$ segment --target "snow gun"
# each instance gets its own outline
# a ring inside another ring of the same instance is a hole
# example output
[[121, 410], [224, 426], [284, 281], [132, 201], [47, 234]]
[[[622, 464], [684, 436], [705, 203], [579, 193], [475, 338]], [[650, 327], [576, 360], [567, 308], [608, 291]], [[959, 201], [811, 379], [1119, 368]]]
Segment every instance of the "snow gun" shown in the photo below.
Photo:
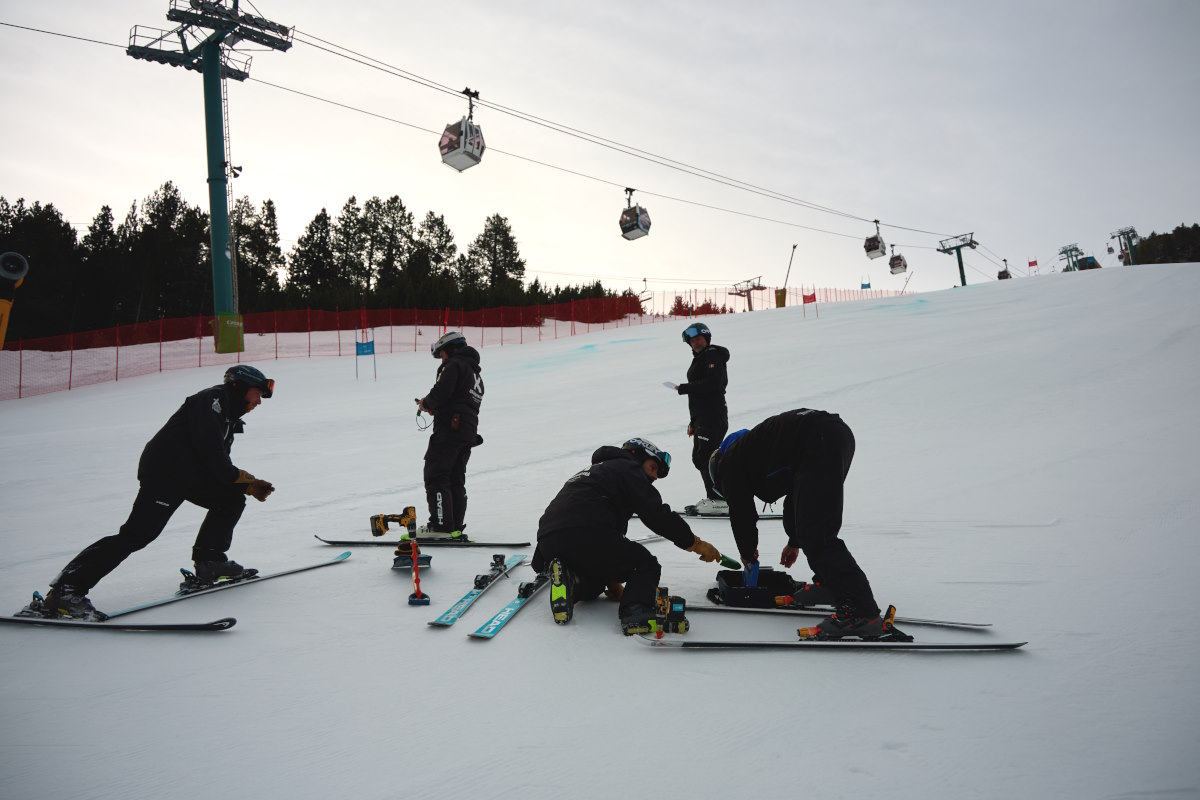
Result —
[[21, 284], [28, 271], [28, 263], [23, 256], [15, 252], [6, 252], [0, 255], [0, 349], [4, 346], [10, 314], [16, 290]]

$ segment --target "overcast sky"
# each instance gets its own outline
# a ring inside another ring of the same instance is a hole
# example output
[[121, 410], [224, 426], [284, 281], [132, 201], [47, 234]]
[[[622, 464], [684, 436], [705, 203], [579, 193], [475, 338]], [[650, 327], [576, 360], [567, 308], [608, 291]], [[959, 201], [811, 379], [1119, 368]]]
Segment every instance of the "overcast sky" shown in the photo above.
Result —
[[[879, 218], [884, 239], [907, 257], [913, 290], [943, 289], [959, 282], [954, 257], [936, 252], [939, 240], [971, 231], [982, 247], [966, 254], [968, 284], [994, 280], [1003, 257], [1019, 278], [1032, 258], [1048, 272], [1069, 243], [1115, 267], [1105, 248], [1113, 231], [1131, 225], [1144, 235], [1200, 221], [1196, 140], [1200, 124], [1200, 4], [1193, 2], [865, 3], [753, 2], [562, 3], [549, 1], [445, 3], [262, 1], [241, 9], [295, 27], [295, 44], [288, 53], [254, 49], [249, 81], [228, 83], [232, 163], [244, 168], [234, 194], [276, 203], [285, 253], [322, 207], [335, 216], [347, 199], [398, 194], [414, 215], [443, 214], [464, 250], [495, 212], [509, 219], [531, 276], [555, 285], [600, 279], [612, 289], [717, 288], [758, 276], [766, 286], [782, 286], [795, 247], [788, 285], [900, 288], [907, 278], [866, 257], [861, 244]], [[0, 2], [0, 44], [5, 122], [0, 128], [0, 196], [55, 204], [82, 234], [104, 204], [118, 219], [167, 180], [177, 183], [188, 202], [208, 210], [201, 75], [126, 56], [132, 26], [169, 29], [168, 0]], [[475, 113], [489, 146], [481, 164], [460, 174], [441, 164], [436, 145], [442, 128], [465, 114], [464, 86], [481, 92]], [[526, 121], [490, 103], [684, 164], [674, 169]], [[618, 232], [627, 185], [653, 218], [650, 236], [628, 243]]]

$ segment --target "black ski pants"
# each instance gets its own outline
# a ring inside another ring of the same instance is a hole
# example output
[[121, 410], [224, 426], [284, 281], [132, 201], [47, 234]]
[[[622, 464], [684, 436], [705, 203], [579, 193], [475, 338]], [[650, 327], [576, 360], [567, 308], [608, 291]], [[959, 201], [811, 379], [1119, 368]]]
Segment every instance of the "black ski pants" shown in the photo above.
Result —
[[470, 458], [473, 443], [447, 438], [442, 438], [435, 434], [430, 440], [425, 457], [424, 478], [429, 514], [430, 525], [438, 530], [449, 531], [462, 530], [465, 523], [467, 496], [465, 485], [467, 464]]
[[851, 429], [838, 417], [832, 417], [822, 422], [797, 458], [792, 484], [784, 503], [784, 527], [790, 541], [797, 539], [815, 578], [833, 592], [839, 606], [850, 605], [859, 615], [871, 616], [879, 612], [869, 581], [840, 536], [844, 503], [844, 485], [855, 451], [855, 440]]
[[94, 542], [73, 558], [51, 584], [55, 587], [66, 585], [83, 595], [87, 593], [131, 554], [145, 547], [159, 536], [176, 510], [186, 501], [208, 510], [195, 540], [192, 551], [192, 561], [223, 561], [232, 541], [233, 531], [245, 509], [246, 499], [242, 486], [210, 483], [200, 484], [185, 490], [152, 486], [142, 483], [129, 516], [117, 533]]
[[594, 530], [575, 530], [551, 533], [539, 538], [532, 565], [540, 571], [545, 571], [551, 559], [559, 558], [579, 583], [575, 596], [576, 601], [593, 599], [601, 594], [607, 586], [623, 583], [624, 589], [619, 608], [620, 617], [626, 617], [628, 610], [636, 606], [653, 609], [661, 571], [660, 564], [647, 548], [612, 531]]
[[712, 452], [718, 448], [725, 436], [728, 428], [703, 428], [695, 427], [693, 431], [692, 463], [700, 471], [707, 499], [719, 499], [719, 495], [713, 490], [713, 485], [708, 468], [708, 462]]

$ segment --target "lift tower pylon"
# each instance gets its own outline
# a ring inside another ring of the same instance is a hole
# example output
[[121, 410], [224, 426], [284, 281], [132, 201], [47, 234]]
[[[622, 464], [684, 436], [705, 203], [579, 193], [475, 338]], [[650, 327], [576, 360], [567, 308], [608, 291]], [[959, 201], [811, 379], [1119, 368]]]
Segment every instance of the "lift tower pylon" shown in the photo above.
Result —
[[[225, 122], [222, 89], [224, 78], [242, 81], [249, 77], [250, 57], [235, 52], [233, 48], [242, 41], [279, 51], [286, 51], [292, 46], [293, 28], [239, 11], [239, 0], [170, 0], [167, 19], [180, 25], [169, 31], [136, 25], [131, 31], [127, 53], [131, 57], [200, 72], [203, 77], [212, 259], [215, 314], [238, 314], [234, 296], [227, 187], [230, 165], [226, 156]], [[218, 352], [232, 352], [223, 348], [218, 336]], [[236, 341], [240, 350], [240, 335]]]

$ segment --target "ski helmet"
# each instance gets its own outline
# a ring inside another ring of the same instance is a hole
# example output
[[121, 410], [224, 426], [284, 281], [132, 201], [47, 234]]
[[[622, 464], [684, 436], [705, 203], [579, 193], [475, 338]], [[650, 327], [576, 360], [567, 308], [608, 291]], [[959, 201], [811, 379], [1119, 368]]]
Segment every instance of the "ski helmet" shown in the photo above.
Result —
[[463, 334], [457, 331], [449, 331], [431, 344], [431, 353], [434, 358], [439, 358], [442, 350], [449, 348], [452, 350], [467, 344], [467, 340]]
[[691, 325], [683, 331], [682, 338], [684, 343], [690, 344], [691, 340], [699, 336], [704, 336], [709, 345], [712, 341], [712, 336], [711, 331], [706, 324], [699, 322]]
[[664, 478], [668, 475], [671, 461], [671, 457], [669, 453], [660, 449], [654, 444], [643, 438], [632, 438], [622, 444], [621, 449], [630, 452], [639, 462], [643, 462], [647, 458], [655, 460], [658, 464], [659, 472], [659, 478]]
[[263, 399], [273, 396], [274, 379], [268, 379], [259, 369], [242, 363], [228, 368], [224, 375], [224, 383], [231, 384], [243, 391], [248, 388], [257, 388], [261, 390]]

